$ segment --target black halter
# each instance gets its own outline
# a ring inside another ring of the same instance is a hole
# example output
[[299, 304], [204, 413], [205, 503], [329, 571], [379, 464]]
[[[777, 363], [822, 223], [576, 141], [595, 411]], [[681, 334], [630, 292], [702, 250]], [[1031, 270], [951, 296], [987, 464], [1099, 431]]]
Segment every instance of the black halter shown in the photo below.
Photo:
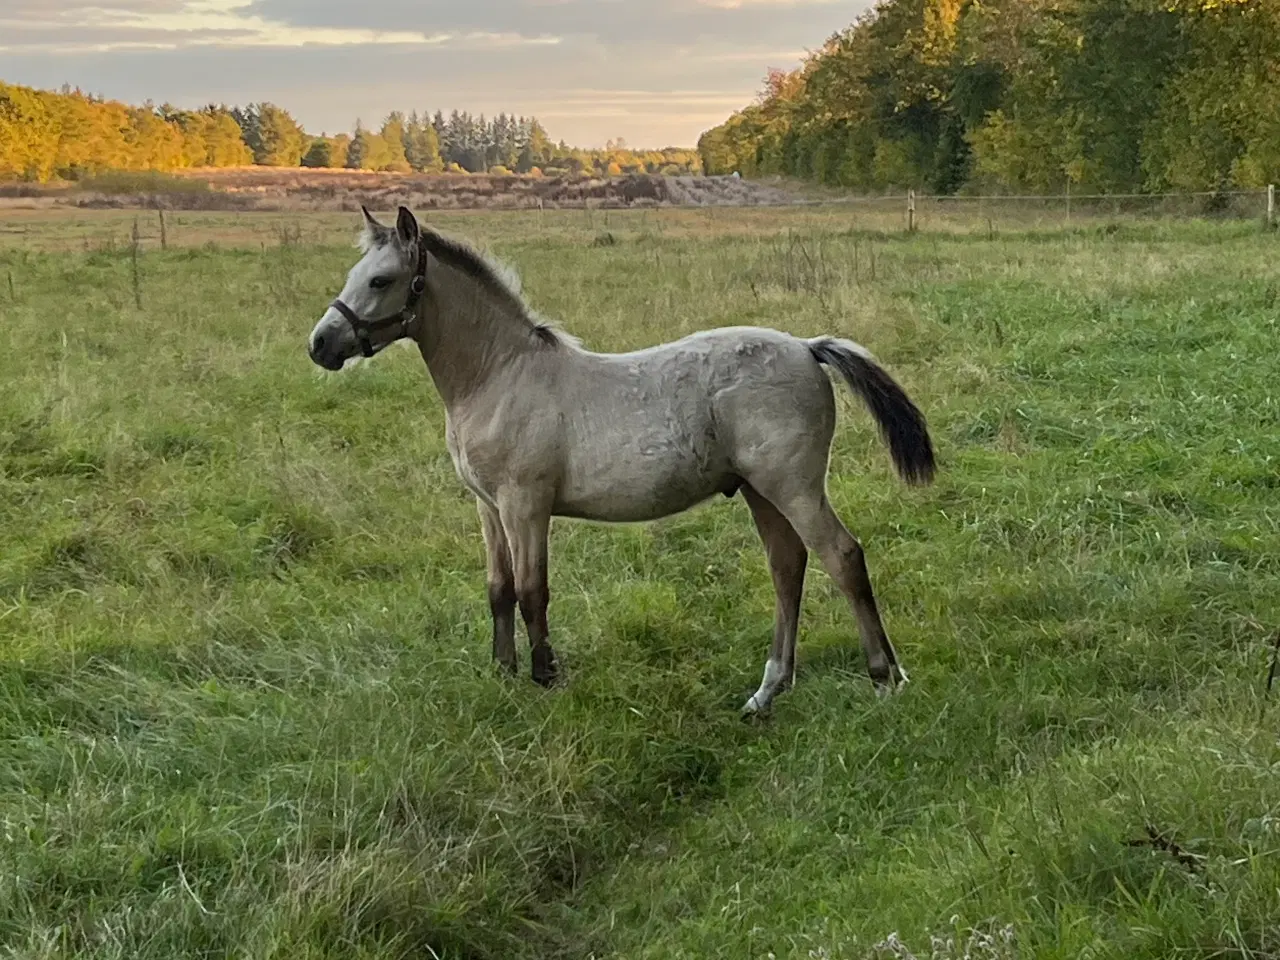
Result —
[[[371, 357], [390, 344], [409, 335], [409, 327], [417, 318], [416, 307], [426, 289], [427, 253], [425, 244], [419, 238], [417, 263], [405, 305], [399, 312], [389, 317], [372, 321], [361, 318], [339, 298], [335, 298], [331, 304], [350, 324], [360, 344], [362, 353], [366, 357]], [[374, 348], [370, 339], [370, 334], [399, 325], [400, 331]]]

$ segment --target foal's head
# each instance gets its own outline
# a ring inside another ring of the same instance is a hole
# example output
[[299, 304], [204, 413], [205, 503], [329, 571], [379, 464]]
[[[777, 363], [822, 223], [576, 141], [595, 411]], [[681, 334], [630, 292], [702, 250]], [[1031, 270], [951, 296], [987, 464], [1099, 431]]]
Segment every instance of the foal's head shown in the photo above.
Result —
[[411, 212], [402, 205], [394, 228], [382, 225], [363, 206], [364, 229], [359, 241], [364, 255], [350, 270], [341, 293], [326, 310], [312, 331], [309, 342], [309, 355], [316, 364], [330, 370], [339, 370], [347, 360], [359, 354], [372, 356], [394, 341], [408, 334], [425, 287], [425, 251], [422, 247], [419, 224]]

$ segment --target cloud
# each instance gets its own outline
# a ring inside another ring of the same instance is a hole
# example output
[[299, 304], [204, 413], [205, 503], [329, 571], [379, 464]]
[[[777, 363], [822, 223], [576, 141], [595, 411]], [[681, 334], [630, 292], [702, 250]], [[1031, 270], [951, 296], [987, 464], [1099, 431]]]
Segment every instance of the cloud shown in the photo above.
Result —
[[0, 18], [0, 29], [5, 29], [10, 40], [0, 44], [0, 52], [71, 53], [169, 49], [198, 46], [245, 47], [312, 47], [396, 45], [419, 46], [454, 44], [473, 46], [555, 45], [560, 38], [546, 35], [525, 37], [513, 32], [478, 29], [458, 32], [368, 28], [356, 25], [309, 25], [272, 18], [253, 12], [254, 0], [110, 0], [106, 3], [22, 6], [10, 17]]
[[[253, 0], [253, 12], [290, 23], [319, 26], [446, 31], [501, 28], [529, 36], [546, 34], [614, 48], [614, 54], [644, 56], [646, 45], [700, 42], [753, 48], [768, 42], [796, 47], [821, 45], [831, 31], [847, 24], [867, 0], [852, 3], [827, 0], [569, 0], [372, 0], [356, 7], [347, 0]], [[659, 61], [653, 65], [660, 71], [666, 65]]]
[[871, 0], [385, 0], [41, 0], [0, 0], [0, 75], [7, 81], [54, 88], [66, 83], [127, 102], [169, 102], [179, 106], [269, 100], [286, 107], [311, 131], [349, 129], [358, 116], [371, 125], [392, 109], [522, 113], [542, 117], [553, 137], [589, 147], [620, 136], [636, 146], [692, 145], [703, 131], [755, 96], [768, 67], [789, 67], [855, 17]]
[[701, 5], [718, 9], [736, 10], [748, 7], [797, 7], [836, 3], [842, 0], [695, 0]]

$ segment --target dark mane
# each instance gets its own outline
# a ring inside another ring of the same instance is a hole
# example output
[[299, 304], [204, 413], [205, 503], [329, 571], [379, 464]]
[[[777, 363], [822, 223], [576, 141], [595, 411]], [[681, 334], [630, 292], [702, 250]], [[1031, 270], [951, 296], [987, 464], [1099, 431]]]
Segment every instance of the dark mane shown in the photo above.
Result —
[[528, 323], [535, 337], [541, 342], [550, 346], [558, 346], [564, 343], [562, 335], [547, 323], [541, 322], [531, 315], [529, 308], [520, 295], [487, 259], [464, 243], [424, 229], [420, 240], [438, 261], [461, 272], [478, 283], [489, 293], [506, 304]]

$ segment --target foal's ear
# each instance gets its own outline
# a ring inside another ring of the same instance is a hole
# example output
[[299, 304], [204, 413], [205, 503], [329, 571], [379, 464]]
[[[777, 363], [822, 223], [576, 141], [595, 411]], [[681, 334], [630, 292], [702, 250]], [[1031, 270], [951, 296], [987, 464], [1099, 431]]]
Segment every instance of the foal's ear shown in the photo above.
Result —
[[375, 219], [366, 206], [362, 204], [360, 208], [363, 215], [366, 226], [375, 234], [385, 231], [385, 227]]
[[401, 245], [407, 248], [415, 244], [420, 236], [420, 228], [416, 218], [406, 206], [400, 206], [398, 210], [397, 225], [397, 235]]

